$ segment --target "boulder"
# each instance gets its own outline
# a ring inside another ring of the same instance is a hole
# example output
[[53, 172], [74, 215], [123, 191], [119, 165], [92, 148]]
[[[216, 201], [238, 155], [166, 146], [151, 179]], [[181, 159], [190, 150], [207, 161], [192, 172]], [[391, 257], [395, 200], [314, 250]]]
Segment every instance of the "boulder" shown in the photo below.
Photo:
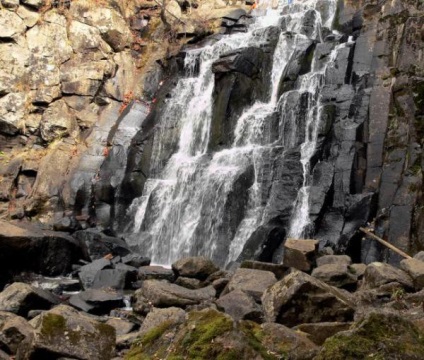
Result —
[[121, 262], [124, 264], [138, 268], [144, 266], [149, 266], [151, 261], [150, 258], [145, 257], [141, 255], [131, 253], [127, 255], [122, 257]]
[[147, 280], [143, 282], [141, 289], [136, 291], [135, 296], [137, 302], [137, 296], [140, 295], [149, 301], [154, 307], [167, 307], [171, 306], [182, 307], [199, 304], [206, 301], [212, 301], [214, 298], [216, 293], [214, 288], [211, 285], [201, 289], [191, 290], [174, 284], [170, 284], [162, 281], [154, 280]]
[[86, 360], [108, 360], [112, 358], [114, 353], [116, 337], [114, 328], [106, 324], [101, 323], [87, 316], [68, 306], [61, 305], [31, 320], [31, 324], [34, 328], [34, 335], [31, 340], [20, 346], [17, 359], [68, 358]]
[[114, 328], [115, 330], [116, 335], [119, 336], [127, 334], [134, 330], [136, 325], [134, 323], [118, 318], [113, 318], [106, 321], [106, 324]]
[[201, 286], [202, 282], [198, 279], [185, 277], [178, 277], [176, 281], [175, 280], [175, 284], [189, 289], [197, 289], [203, 287]]
[[22, 19], [13, 11], [8, 10], [4, 9], [0, 9], [0, 39], [12, 39], [17, 37], [23, 33], [27, 29]]
[[399, 315], [378, 313], [373, 312], [369, 314], [363, 319], [354, 324], [351, 330], [341, 332], [329, 338], [325, 341], [321, 350], [315, 360], [340, 359], [369, 359], [373, 358], [390, 359], [420, 359], [424, 353], [424, 344], [422, 340], [423, 333], [411, 322]]
[[141, 280], [163, 280], [174, 281], [175, 277], [174, 272], [170, 269], [160, 266], [143, 266], [139, 268], [138, 277]]
[[316, 263], [318, 267], [323, 265], [332, 264], [344, 264], [347, 266], [351, 265], [352, 261], [350, 257], [346, 255], [325, 255], [318, 258], [317, 257]]
[[131, 272], [125, 269], [118, 269], [104, 269], [97, 272], [92, 283], [91, 287], [95, 289], [106, 288], [110, 288], [116, 290], [122, 290], [126, 287], [128, 274]]
[[154, 308], [147, 315], [140, 328], [139, 333], [141, 336], [147, 333], [158, 326], [165, 323], [170, 324], [179, 324], [184, 322], [186, 315], [185, 311], [179, 308], [175, 307], [163, 308], [165, 309]]
[[72, 233], [76, 231], [81, 230], [81, 224], [76, 220], [74, 216], [65, 216], [57, 221], [53, 224], [53, 228], [55, 231], [59, 231]]
[[25, 114], [24, 106], [26, 99], [26, 95], [22, 93], [10, 93], [0, 98], [0, 133], [7, 135], [13, 135], [17, 134], [19, 130], [23, 127]]
[[267, 271], [250, 269], [240, 268], [235, 272], [233, 276], [230, 280], [226, 289], [230, 292], [236, 290], [241, 290], [253, 297], [258, 303], [261, 299], [261, 297], [265, 290], [277, 282], [275, 275], [271, 272]]
[[277, 322], [290, 327], [305, 323], [330, 322], [338, 321], [341, 322], [351, 321], [355, 310], [353, 302], [349, 294], [331, 286], [305, 273], [299, 271], [295, 271], [266, 290], [262, 297], [262, 302], [266, 321], [271, 322]]
[[365, 271], [362, 286], [364, 289], [368, 289], [377, 288], [385, 284], [396, 282], [408, 289], [412, 289], [414, 287], [413, 282], [409, 275], [405, 272], [388, 264], [379, 262], [375, 262], [368, 265]]
[[212, 68], [213, 73], [220, 73], [237, 72], [245, 75], [252, 78], [256, 76], [260, 73], [261, 69], [261, 64], [264, 60], [263, 50], [255, 47], [249, 47], [247, 48], [241, 49], [226, 53], [213, 63]]
[[57, 138], [62, 137], [70, 136], [76, 138], [78, 134], [78, 125], [75, 117], [70, 110], [66, 104], [64, 100], [58, 100], [51, 104], [44, 112], [41, 120], [40, 127], [41, 135], [44, 140], [49, 142]]
[[201, 280], [205, 280], [209, 276], [220, 269], [210, 260], [204, 257], [200, 256], [196, 257], [183, 258], [172, 264], [172, 268], [176, 274], [178, 276], [194, 278]]
[[13, 283], [0, 293], [0, 311], [7, 311], [26, 317], [29, 311], [37, 309], [40, 310], [46, 310], [59, 303], [59, 299], [49, 292], [23, 283]]
[[16, 354], [18, 347], [21, 342], [26, 340], [30, 338], [32, 334], [33, 330], [32, 326], [23, 318], [8, 312], [4, 312], [0, 311], [0, 348], [6, 351], [10, 354]]
[[176, 327], [171, 323], [163, 322], [146, 333], [134, 344], [128, 354], [128, 358], [135, 357], [150, 359], [160, 358], [203, 359], [211, 358], [218, 359], [272, 359], [283, 358], [301, 360], [310, 360], [316, 355], [317, 347], [303, 335], [278, 324], [266, 324], [260, 325], [250, 321], [241, 321], [236, 323], [227, 315], [210, 308], [199, 311], [192, 311], [187, 314], [186, 321]]
[[356, 276], [358, 280], [362, 279], [364, 275], [367, 265], [366, 264], [358, 263], [357, 264], [353, 264], [349, 266], [350, 271]]
[[419, 261], [424, 261], [424, 251], [422, 251], [418, 252], [415, 256], [414, 254], [414, 259], [421, 260]]
[[75, 238], [85, 244], [88, 252], [87, 256], [93, 261], [104, 257], [109, 254], [122, 256], [123, 257], [132, 255], [126, 243], [123, 239], [115, 237], [105, 235], [105, 234], [95, 229], [86, 229], [88, 230], [78, 231], [73, 234]]
[[292, 329], [303, 332], [308, 334], [308, 338], [312, 341], [317, 345], [321, 346], [326, 339], [342, 331], [346, 331], [351, 327], [352, 323], [350, 322], [325, 322], [321, 323], [310, 323], [300, 324]]
[[414, 284], [415, 290], [420, 290], [424, 288], [424, 262], [414, 258], [410, 259], [406, 259], [401, 261], [400, 266], [412, 279]]
[[81, 267], [78, 275], [84, 289], [88, 289], [92, 287], [94, 280], [96, 277], [98, 272], [106, 268], [110, 268], [112, 265], [109, 259], [101, 258]]
[[284, 247], [284, 252], [283, 265], [287, 267], [292, 267], [304, 271], [310, 271], [315, 263], [316, 258], [318, 251], [318, 240], [289, 239], [286, 240]]
[[287, 272], [288, 268], [282, 264], [278, 264], [263, 262], [250, 260], [246, 260], [241, 263], [240, 268], [244, 268], [251, 269], [267, 271], [273, 272], [277, 279], [281, 279]]
[[256, 322], [261, 323], [263, 319], [263, 315], [262, 311], [260, 307], [255, 301], [253, 297], [240, 290], [235, 290], [221, 297], [217, 300], [215, 302], [219, 310], [221, 310], [232, 317], [235, 321], [242, 320], [251, 320]]
[[12, 274], [24, 271], [30, 271], [44, 275], [55, 276], [62, 274], [68, 274], [71, 270], [72, 264], [77, 263], [79, 259], [84, 259], [83, 251], [80, 245], [75, 239], [64, 233], [42, 230], [33, 226], [20, 227], [4, 221], [0, 221], [0, 284], [7, 274]]
[[316, 278], [330, 285], [341, 288], [352, 289], [356, 288], [357, 281], [357, 277], [350, 269], [345, 263], [330, 263], [319, 266], [313, 270], [311, 275]]
[[69, 304], [78, 309], [89, 313], [96, 314], [108, 314], [113, 309], [125, 306], [124, 305], [123, 298], [122, 294], [110, 289], [90, 289], [72, 296], [69, 300]]

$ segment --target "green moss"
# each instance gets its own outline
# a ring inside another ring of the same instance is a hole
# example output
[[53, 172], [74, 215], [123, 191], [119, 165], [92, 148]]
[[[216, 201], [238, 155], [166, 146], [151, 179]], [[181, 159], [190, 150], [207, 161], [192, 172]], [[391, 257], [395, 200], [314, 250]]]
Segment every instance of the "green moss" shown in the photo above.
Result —
[[169, 321], [166, 321], [154, 328], [149, 331], [140, 338], [135, 341], [132, 346], [125, 358], [127, 360], [146, 360], [152, 358], [146, 354], [146, 349], [152, 346], [154, 342], [160, 338], [169, 328], [173, 323]]
[[412, 323], [397, 316], [392, 315], [372, 314], [367, 318], [355, 325], [354, 329], [348, 332], [338, 334], [326, 340], [320, 353], [315, 360], [325, 360], [329, 359], [336, 360], [375, 359], [399, 358], [406, 359], [419, 359], [424, 352], [424, 337]]
[[222, 350], [222, 346], [213, 342], [213, 340], [219, 336], [223, 335], [233, 329], [233, 324], [232, 320], [223, 314], [213, 310], [207, 310], [209, 311], [193, 312], [189, 314], [188, 331], [179, 346], [179, 350], [187, 354], [190, 359], [199, 359], [213, 358], [219, 356]]
[[59, 333], [64, 333], [66, 329], [66, 320], [63, 316], [56, 314], [50, 313], [48, 313], [42, 316], [42, 323], [41, 334], [47, 337], [52, 337]]
[[278, 357], [268, 353], [268, 349], [264, 347], [263, 343], [265, 335], [260, 325], [256, 323], [249, 321], [245, 321], [240, 324], [240, 329], [246, 337], [249, 345], [251, 347], [257, 352], [261, 355], [264, 360], [270, 360], [283, 359], [285, 358], [283, 354], [285, 351], [280, 348], [281, 352], [282, 352], [282, 356]]

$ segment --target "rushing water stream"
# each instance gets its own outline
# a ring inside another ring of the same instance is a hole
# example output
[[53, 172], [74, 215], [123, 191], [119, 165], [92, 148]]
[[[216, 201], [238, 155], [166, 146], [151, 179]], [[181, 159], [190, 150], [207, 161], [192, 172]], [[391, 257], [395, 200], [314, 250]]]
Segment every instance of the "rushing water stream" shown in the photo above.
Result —
[[[140, 252], [151, 257], [154, 263], [169, 264], [179, 258], [189, 255], [204, 255], [222, 265], [238, 258], [247, 240], [269, 214], [267, 186], [268, 169], [276, 154], [283, 154], [287, 149], [300, 148], [300, 160], [303, 171], [303, 181], [294, 204], [288, 234], [292, 237], [302, 237], [310, 225], [309, 208], [310, 161], [315, 151], [321, 110], [320, 89], [324, 84], [324, 75], [341, 45], [337, 45], [325, 65], [313, 62], [310, 71], [298, 77], [293, 89], [280, 94], [282, 79], [295, 53], [306, 49], [313, 42], [321, 42], [323, 27], [330, 28], [336, 11], [336, 0], [295, 1], [290, 7], [285, 0], [281, 0], [277, 10], [259, 11], [246, 32], [225, 36], [218, 41], [199, 49], [188, 51], [185, 61], [186, 77], [179, 80], [166, 107], [165, 115], [161, 118], [153, 149], [150, 178], [146, 182], [142, 197], [135, 200], [128, 212], [133, 216], [132, 240]], [[250, 46], [259, 47], [264, 46], [263, 29], [282, 25], [284, 21], [285, 29], [280, 33], [273, 55], [268, 100], [255, 102], [244, 110], [235, 127], [232, 146], [212, 153], [208, 150], [210, 141], [213, 109], [214, 74], [211, 65], [225, 53]], [[177, 149], [167, 161], [163, 161], [164, 143], [161, 138], [169, 135], [169, 128], [177, 129], [172, 135]], [[234, 219], [234, 209], [228, 205], [231, 198], [245, 196], [244, 208], [237, 210], [243, 215], [239, 222]], [[305, 119], [301, 122], [293, 109], [293, 100], [303, 98]], [[304, 27], [304, 17], [312, 11], [314, 16], [313, 30], [305, 34]], [[240, 180], [251, 176], [252, 180], [247, 189], [240, 185]], [[268, 125], [276, 113], [278, 117], [277, 128]], [[197, 63], [201, 64], [198, 71], [194, 71]], [[238, 194], [239, 187], [244, 194]]]

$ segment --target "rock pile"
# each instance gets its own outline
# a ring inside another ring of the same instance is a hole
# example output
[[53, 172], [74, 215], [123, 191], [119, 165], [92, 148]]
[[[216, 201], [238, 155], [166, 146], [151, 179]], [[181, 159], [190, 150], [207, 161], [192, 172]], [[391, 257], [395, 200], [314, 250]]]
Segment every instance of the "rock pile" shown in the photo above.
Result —
[[[150, 265], [150, 260], [126, 250], [123, 241], [116, 248], [121, 255], [112, 252], [104, 256], [100, 250], [90, 252], [91, 262], [73, 267], [75, 276], [79, 280], [80, 292], [69, 292], [70, 286], [75, 290], [75, 283], [66, 283], [51, 290], [42, 289], [43, 278], [30, 284], [15, 281], [0, 293], [0, 358], [33, 359], [42, 357], [76, 359], [203, 359], [207, 358], [224, 359], [360, 359], [370, 357], [390, 359], [420, 359], [424, 351], [424, 296], [422, 281], [424, 274], [421, 252], [415, 258], [403, 261], [399, 268], [383, 263], [353, 264], [348, 255], [322, 255], [315, 250], [297, 264], [303, 269], [308, 261], [308, 273], [296, 268], [296, 260], [305, 247], [301, 240], [290, 240], [284, 259], [292, 267], [247, 260], [230, 271], [220, 269], [204, 257], [184, 258], [174, 263], [171, 268]], [[112, 238], [107, 236], [109, 247]]]

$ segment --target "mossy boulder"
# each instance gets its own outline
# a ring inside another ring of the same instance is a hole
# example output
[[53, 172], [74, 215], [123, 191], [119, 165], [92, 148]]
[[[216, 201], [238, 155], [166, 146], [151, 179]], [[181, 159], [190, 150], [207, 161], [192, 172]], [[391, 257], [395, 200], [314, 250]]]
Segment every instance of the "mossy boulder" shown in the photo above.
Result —
[[388, 360], [392, 359], [413, 360], [418, 360], [423, 358], [424, 350], [424, 333], [420, 330], [411, 322], [398, 315], [392, 314], [376, 313], [372, 313], [367, 315], [364, 319], [356, 323], [351, 330], [341, 332], [327, 339], [324, 344], [316, 360], [344, 360], [369, 359]]
[[160, 358], [165, 358], [169, 360], [176, 360], [189, 359], [193, 360], [214, 359], [224, 360], [257, 359], [275, 360], [284, 358], [297, 359], [312, 359], [316, 354], [317, 347], [305, 337], [279, 324], [266, 324], [260, 325], [250, 321], [241, 321], [236, 323], [227, 315], [210, 308], [199, 311], [193, 311], [189, 313], [184, 324], [176, 326], [166, 321], [152, 329], [134, 342], [130, 351], [126, 356], [125, 360], [140, 360]]
[[116, 340], [115, 329], [111, 326], [99, 322], [89, 317], [66, 305], [61, 305], [34, 318], [30, 323], [35, 328], [33, 338], [19, 346], [17, 359], [41, 359], [65, 357], [81, 359], [82, 360], [108, 360], [112, 358], [114, 353]]

